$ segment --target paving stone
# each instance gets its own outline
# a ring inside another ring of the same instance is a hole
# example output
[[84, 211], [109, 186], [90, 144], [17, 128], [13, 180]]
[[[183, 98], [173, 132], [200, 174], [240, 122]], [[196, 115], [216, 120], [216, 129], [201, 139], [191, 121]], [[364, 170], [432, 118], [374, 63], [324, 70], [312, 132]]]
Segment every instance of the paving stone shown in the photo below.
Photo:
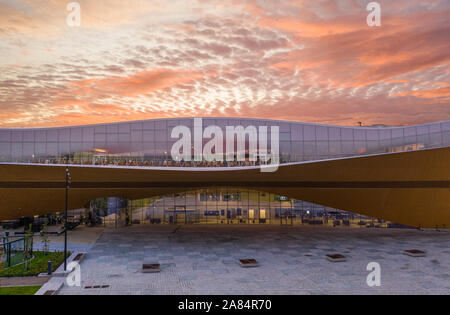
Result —
[[[89, 252], [82, 264], [82, 283], [111, 285], [109, 289], [86, 289], [64, 286], [58, 294], [226, 294], [420, 294], [450, 294], [450, 249], [450, 233], [429, 231], [382, 229], [372, 230], [343, 228], [307, 227], [251, 226], [182, 226], [173, 234], [174, 226], [143, 226], [120, 229], [106, 228], [96, 244], [88, 248]], [[372, 261], [380, 262], [382, 271], [382, 286], [377, 288], [369, 288], [366, 284], [367, 264]], [[161, 263], [161, 272], [157, 274], [143, 274], [138, 271], [144, 262], [155, 262]], [[428, 251], [427, 259], [412, 259], [401, 254], [407, 248], [418, 248]], [[344, 254], [349, 260], [341, 265], [328, 263], [323, 257], [331, 251]], [[242, 258], [255, 258], [262, 264], [258, 269], [241, 269], [237, 262]], [[69, 248], [77, 248], [78, 244], [70, 244]]]

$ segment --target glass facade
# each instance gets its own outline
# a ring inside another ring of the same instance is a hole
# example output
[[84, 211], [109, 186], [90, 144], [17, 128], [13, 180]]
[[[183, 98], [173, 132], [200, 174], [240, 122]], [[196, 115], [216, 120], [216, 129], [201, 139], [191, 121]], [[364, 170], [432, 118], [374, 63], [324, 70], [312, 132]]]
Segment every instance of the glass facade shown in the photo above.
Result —
[[90, 208], [97, 216], [102, 218], [104, 225], [117, 227], [126, 225], [147, 224], [227, 224], [250, 225], [258, 224], [275, 225], [312, 225], [354, 227], [388, 227], [391, 223], [311, 203], [265, 192], [243, 189], [223, 188], [202, 189], [183, 193], [178, 193], [147, 199], [129, 201], [116, 198], [107, 198], [107, 209], [101, 209], [95, 206], [98, 202], [93, 201]]
[[[181, 163], [171, 159], [171, 147], [178, 139], [171, 139], [171, 132], [174, 127], [181, 125], [188, 126], [193, 134], [194, 118], [174, 118], [131, 122], [56, 128], [30, 128], [0, 129], [0, 162], [58, 164], [62, 163], [131, 166], [239, 166], [243, 163], [212, 164], [204, 162]], [[225, 130], [226, 126], [279, 126], [279, 150], [281, 163], [310, 161], [373, 154], [408, 151], [429, 148], [445, 147], [450, 145], [450, 121], [446, 121], [406, 127], [353, 127], [333, 126], [281, 121], [256, 119], [203, 118], [203, 129], [213, 124]], [[208, 140], [203, 140], [204, 145]]]

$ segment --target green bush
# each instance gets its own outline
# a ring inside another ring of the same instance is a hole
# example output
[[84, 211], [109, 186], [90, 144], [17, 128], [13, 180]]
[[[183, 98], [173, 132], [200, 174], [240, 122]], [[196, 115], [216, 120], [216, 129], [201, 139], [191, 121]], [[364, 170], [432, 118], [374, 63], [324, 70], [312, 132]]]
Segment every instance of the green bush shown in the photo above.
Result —
[[[49, 252], [46, 254], [43, 252], [35, 251], [33, 253], [34, 257], [31, 261], [29, 270], [25, 270], [24, 264], [14, 266], [5, 270], [4, 262], [0, 263], [0, 277], [11, 277], [32, 276], [36, 276], [43, 272], [47, 272], [48, 265], [48, 261], [52, 261], [52, 271], [54, 271], [63, 263], [64, 259], [64, 252]], [[71, 256], [69, 252], [67, 257]]]

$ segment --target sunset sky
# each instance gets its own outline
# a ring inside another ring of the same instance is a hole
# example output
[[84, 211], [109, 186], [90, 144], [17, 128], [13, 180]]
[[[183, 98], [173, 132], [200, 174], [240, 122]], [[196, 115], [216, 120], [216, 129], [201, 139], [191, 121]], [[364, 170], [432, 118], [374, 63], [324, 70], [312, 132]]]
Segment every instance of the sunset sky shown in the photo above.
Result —
[[345, 125], [370, 124], [404, 125], [450, 119], [450, 0], [381, 0], [381, 27], [369, 27], [366, 22], [368, 1], [358, 0], [321, 1], [317, 0], [79, 0], [81, 7], [81, 27], [69, 27], [66, 22], [68, 1], [54, 0], [0, 0], [0, 127], [57, 126], [175, 117], [218, 116], [265, 118]]

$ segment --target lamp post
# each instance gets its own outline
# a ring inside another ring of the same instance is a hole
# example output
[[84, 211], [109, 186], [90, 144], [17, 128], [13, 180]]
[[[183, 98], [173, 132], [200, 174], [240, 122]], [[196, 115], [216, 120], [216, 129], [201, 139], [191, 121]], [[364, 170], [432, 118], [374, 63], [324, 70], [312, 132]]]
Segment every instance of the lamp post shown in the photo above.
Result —
[[65, 213], [64, 234], [64, 271], [68, 270], [67, 269], [67, 232], [68, 204], [68, 192], [71, 182], [71, 178], [69, 170], [69, 169], [68, 165], [66, 168], [65, 187]]

